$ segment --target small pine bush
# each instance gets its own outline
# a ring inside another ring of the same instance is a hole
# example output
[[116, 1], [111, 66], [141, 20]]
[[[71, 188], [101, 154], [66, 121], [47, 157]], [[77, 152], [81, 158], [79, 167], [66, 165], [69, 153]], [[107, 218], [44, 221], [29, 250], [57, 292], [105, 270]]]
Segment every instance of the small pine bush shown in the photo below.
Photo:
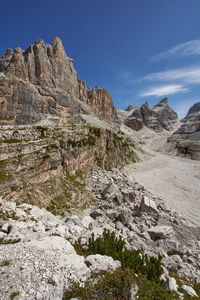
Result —
[[98, 254], [110, 256], [115, 260], [119, 260], [122, 265], [123, 270], [127, 268], [134, 270], [135, 273], [141, 274], [146, 276], [148, 280], [159, 281], [160, 275], [162, 274], [161, 261], [161, 257], [157, 258], [148, 256], [144, 254], [137, 250], [127, 250], [125, 246], [125, 241], [121, 237], [117, 237], [114, 232], [109, 232], [111, 231], [105, 229], [102, 236], [95, 239], [94, 234], [90, 237], [88, 242], [87, 249], [83, 249], [77, 242], [74, 246], [78, 253], [82, 255]]
[[84, 287], [80, 287], [78, 283], [73, 282], [70, 289], [64, 293], [64, 300], [68, 300], [72, 298], [77, 298], [83, 300], [111, 300], [115, 299], [122, 300], [126, 300], [130, 299], [130, 292], [132, 284], [134, 279], [134, 275], [132, 270], [127, 269], [125, 270], [119, 269], [114, 272], [107, 272], [103, 274], [99, 274], [94, 277], [89, 278], [85, 283]]

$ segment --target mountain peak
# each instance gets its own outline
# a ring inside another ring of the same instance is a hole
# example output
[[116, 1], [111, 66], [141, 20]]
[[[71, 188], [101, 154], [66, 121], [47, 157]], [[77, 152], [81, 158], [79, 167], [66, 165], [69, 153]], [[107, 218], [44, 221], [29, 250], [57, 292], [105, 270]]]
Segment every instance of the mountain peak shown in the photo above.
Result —
[[189, 110], [187, 114], [187, 116], [191, 114], [193, 114], [199, 112], [200, 112], [200, 102], [198, 102], [194, 104]]

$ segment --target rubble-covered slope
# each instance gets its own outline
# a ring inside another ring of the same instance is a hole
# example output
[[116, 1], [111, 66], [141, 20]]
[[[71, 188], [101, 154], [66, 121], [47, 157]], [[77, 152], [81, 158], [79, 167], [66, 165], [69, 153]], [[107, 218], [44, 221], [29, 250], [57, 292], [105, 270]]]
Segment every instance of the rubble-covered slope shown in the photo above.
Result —
[[[199, 235], [199, 230], [181, 216], [166, 208], [161, 199], [155, 197], [142, 186], [135, 182], [129, 182], [125, 175], [116, 170], [107, 172], [97, 168], [89, 174], [89, 191], [96, 197], [98, 207], [83, 210], [81, 215], [73, 215], [62, 218], [57, 217], [45, 210], [29, 204], [17, 204], [1, 199], [0, 206], [1, 221], [0, 226], [0, 262], [2, 271], [0, 280], [1, 284], [0, 297], [5, 300], [10, 299], [11, 295], [16, 294], [16, 299], [53, 299], [61, 300], [73, 281], [83, 284], [89, 276], [107, 271], [112, 271], [120, 267], [120, 263], [107, 256], [97, 254], [84, 257], [78, 250], [77, 246], [86, 247], [89, 239], [93, 234], [95, 238], [102, 236], [104, 229], [114, 232], [116, 236], [120, 236], [125, 240], [127, 249], [136, 249], [150, 256], [156, 256], [161, 255], [162, 275], [163, 282], [158, 284], [158, 293], [162, 287], [169, 290], [166, 298], [162, 292], [163, 299], [178, 299], [173, 292], [179, 293], [182, 300], [187, 295], [182, 286], [187, 285], [187, 290], [197, 293], [196, 287], [200, 280], [199, 266], [200, 262], [199, 258], [200, 248], [198, 239]], [[147, 291], [148, 299], [160, 299], [154, 288], [154, 282], [150, 282], [151, 290]], [[145, 287], [140, 285], [136, 289], [135, 296], [140, 295]], [[111, 294], [106, 294], [107, 289], [105, 281], [103, 287], [105, 300]], [[128, 278], [122, 278], [125, 285]], [[99, 299], [98, 295], [94, 295], [94, 299]], [[145, 278], [139, 277], [140, 281]], [[79, 298], [77, 286], [76, 291]], [[135, 299], [144, 299], [140, 297]]]

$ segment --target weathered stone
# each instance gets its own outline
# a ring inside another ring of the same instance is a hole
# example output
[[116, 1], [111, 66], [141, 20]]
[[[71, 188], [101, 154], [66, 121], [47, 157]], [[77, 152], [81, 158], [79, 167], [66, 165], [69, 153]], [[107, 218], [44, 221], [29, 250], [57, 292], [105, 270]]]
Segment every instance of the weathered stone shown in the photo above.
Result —
[[97, 218], [102, 216], [102, 211], [100, 210], [95, 210], [91, 212], [90, 215], [93, 219], [97, 219]]
[[104, 189], [103, 194], [103, 198], [104, 196], [106, 200], [113, 201], [117, 204], [120, 205], [123, 201], [123, 197], [119, 189], [114, 183], [111, 183]]
[[82, 220], [81, 222], [84, 228], [88, 229], [92, 229], [94, 221], [94, 219], [93, 218], [89, 216], [85, 216]]
[[158, 210], [155, 202], [147, 197], [148, 196], [144, 196], [141, 203], [140, 210], [143, 214], [143, 212], [146, 213], [158, 213]]
[[12, 225], [11, 224], [6, 222], [6, 223], [3, 224], [0, 229], [1, 232], [8, 234], [10, 233], [12, 229]]
[[128, 299], [132, 300], [136, 300], [138, 297], [137, 296], [139, 288], [138, 288], [137, 284], [133, 284], [131, 287], [130, 294], [130, 298]]
[[157, 241], [157, 245], [165, 250], [168, 255], [179, 255], [183, 256], [188, 251], [187, 247], [186, 247], [179, 242], [174, 240], [168, 239], [164, 239], [166, 240], [159, 240]]
[[113, 104], [112, 97], [106, 90], [102, 88], [88, 89], [85, 82], [81, 80], [79, 80], [79, 86], [80, 100], [86, 103], [94, 109], [94, 110], [99, 116], [109, 120], [116, 120], [118, 119], [116, 110]]
[[153, 240], [161, 239], [165, 239], [170, 237], [173, 233], [173, 228], [171, 226], [157, 225], [159, 226], [154, 226], [149, 229], [148, 232]]
[[178, 286], [176, 281], [175, 278], [171, 277], [169, 277], [167, 281], [167, 286], [169, 291], [173, 292], [177, 292], [178, 290]]
[[114, 261], [112, 257], [106, 256], [104, 254], [104, 256], [97, 254], [95, 255], [90, 255], [85, 258], [85, 262], [86, 264], [90, 269], [92, 273], [97, 273], [102, 271], [113, 270], [114, 270], [120, 267], [121, 265], [122, 264], [118, 261]]
[[168, 270], [172, 269], [176, 269], [180, 268], [183, 263], [183, 262], [180, 256], [177, 255], [173, 255], [168, 257], [163, 257], [161, 262], [163, 266], [164, 265]]
[[186, 285], [182, 285], [182, 289], [189, 295], [192, 297], [198, 297], [198, 296], [195, 290], [190, 286]]

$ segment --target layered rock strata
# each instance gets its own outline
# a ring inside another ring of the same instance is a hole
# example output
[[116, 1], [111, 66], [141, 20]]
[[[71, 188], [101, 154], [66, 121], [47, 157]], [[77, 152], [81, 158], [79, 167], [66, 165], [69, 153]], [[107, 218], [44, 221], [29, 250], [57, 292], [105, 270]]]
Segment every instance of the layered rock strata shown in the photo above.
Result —
[[[17, 202], [29, 201], [31, 203], [46, 207], [52, 201], [57, 202], [56, 206], [65, 211], [67, 207], [81, 206], [91, 198], [82, 192], [85, 190], [68, 174], [86, 174], [93, 166], [97, 165], [109, 169], [135, 160], [134, 146], [132, 142], [121, 134], [114, 133], [109, 130], [95, 127], [90, 125], [77, 124], [71, 123], [59, 127], [35, 126], [1, 127], [0, 132], [1, 145], [0, 146], [0, 183], [1, 195]], [[76, 200], [79, 204], [75, 204]]]
[[148, 103], [143, 104], [139, 109], [135, 109], [131, 115], [125, 120], [125, 124], [129, 127], [137, 131], [141, 129], [144, 126], [159, 132], [159, 131], [164, 130], [162, 129], [168, 130], [172, 129], [174, 124], [178, 121], [178, 117], [175, 111], [169, 106], [167, 97], [165, 98], [152, 108], [149, 107]]
[[99, 116], [109, 120], [109, 119], [115, 121], [118, 119], [117, 112], [113, 104], [112, 97], [110, 93], [104, 89], [102, 88], [98, 88], [92, 89], [88, 88], [85, 82], [80, 80], [79, 79], [79, 84], [80, 100], [92, 107], [97, 114]]
[[180, 127], [168, 140], [168, 142], [172, 143], [173, 145], [177, 150], [178, 155], [194, 159], [200, 160], [200, 102], [199, 102], [195, 104], [189, 109], [188, 113], [185, 118], [181, 120], [182, 125]]
[[[83, 110], [80, 100], [85, 99], [82, 94], [82, 85], [78, 79], [77, 74], [73, 66], [73, 60], [67, 56], [63, 47], [62, 42], [59, 38], [55, 38], [52, 45], [46, 45], [41, 39], [23, 51], [20, 47], [14, 50], [8, 49], [6, 53], [0, 59], [0, 124], [26, 124], [35, 123], [45, 118], [50, 115], [57, 116], [61, 118], [66, 118], [73, 121]], [[89, 106], [84, 108], [84, 112], [90, 111], [91, 107], [95, 113], [99, 114], [108, 119], [114, 120], [117, 118], [116, 111], [113, 105], [111, 96], [105, 89], [95, 89], [91, 90], [87, 90], [87, 94], [85, 102]]]

